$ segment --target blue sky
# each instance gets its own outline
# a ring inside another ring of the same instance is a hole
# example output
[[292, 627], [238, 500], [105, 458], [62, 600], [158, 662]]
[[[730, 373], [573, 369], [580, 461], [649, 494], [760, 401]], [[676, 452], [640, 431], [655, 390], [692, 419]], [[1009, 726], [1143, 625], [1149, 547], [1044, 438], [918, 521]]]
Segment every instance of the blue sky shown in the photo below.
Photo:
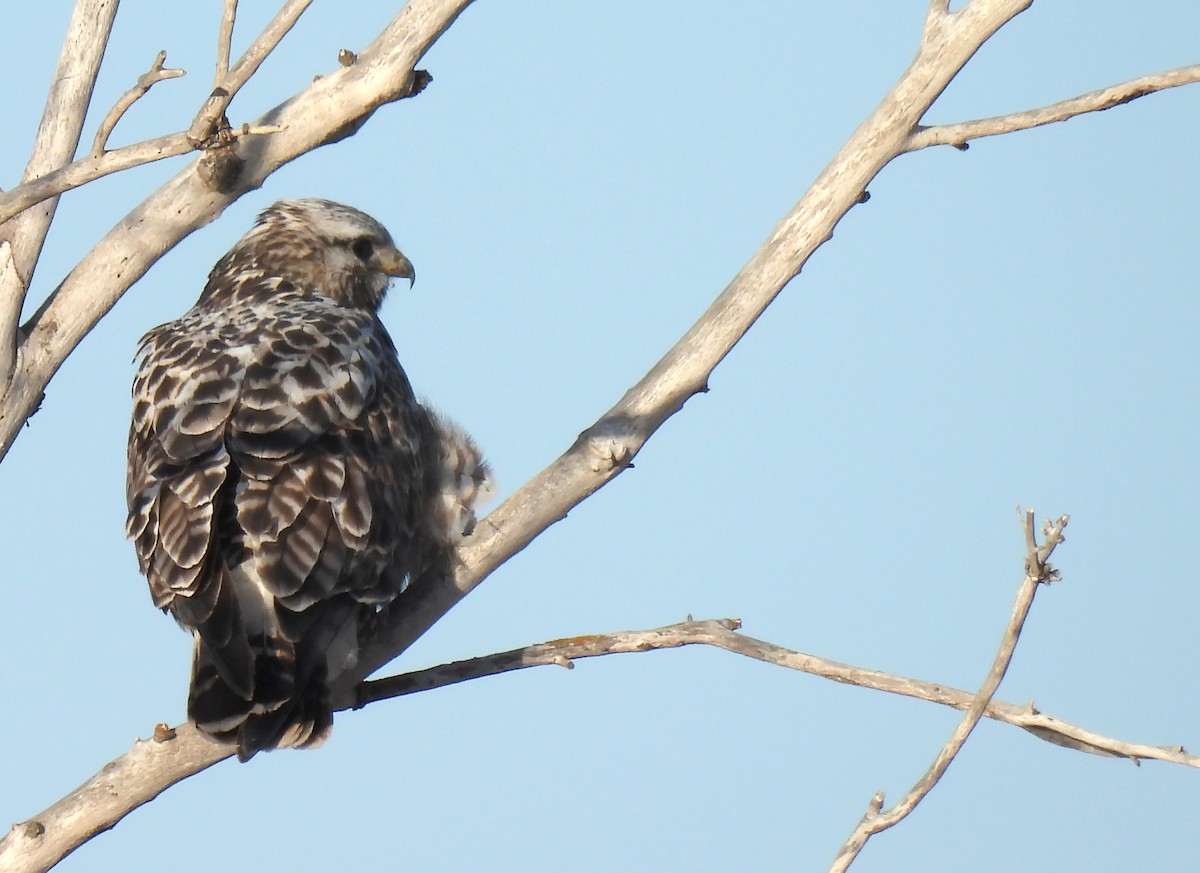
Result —
[[[1195, 285], [1200, 89], [1191, 86], [1066, 124], [897, 159], [711, 379], [711, 392], [690, 400], [619, 478], [502, 568], [393, 666], [405, 670], [567, 635], [654, 626], [695, 617], [739, 616], [755, 637], [863, 666], [971, 688], [984, 677], [1021, 577], [1022, 543], [1013, 506], [1072, 516], [1058, 584], [1040, 593], [1001, 696], [1129, 741], [1200, 747], [1196, 633], [1200, 602], [1193, 533], [1200, 523]], [[421, 275], [412, 292], [398, 286], [383, 312], [417, 390], [465, 425], [488, 452], [505, 496], [553, 459], [654, 363], [724, 286], [913, 56], [925, 3], [498, 3], [479, 0], [427, 55], [433, 83], [419, 98], [381, 109], [356, 138], [295, 161], [161, 261], [80, 346], [0, 469], [0, 543], [8, 569], [0, 598], [1, 821], [26, 820], [163, 722], [183, 719], [190, 641], [152, 606], [124, 534], [124, 446], [135, 339], [191, 306], [210, 267], [265, 205], [282, 196], [322, 196], [354, 204], [386, 223]], [[717, 651], [689, 650], [613, 657], [468, 683], [342, 715], [325, 749], [223, 764], [168, 791], [62, 863], [63, 871], [368, 868], [394, 864], [421, 871], [823, 869], [880, 787], [895, 799], [923, 772], [958, 716], [929, 705], [835, 685]], [[1193, 823], [1200, 773], [1152, 762], [1140, 767], [1054, 748], [1005, 725], [983, 724], [932, 796], [906, 823], [873, 840], [854, 870], [1007, 869], [1183, 869], [1194, 863]], [[1036, 3], [985, 47], [930, 112], [933, 123], [1026, 109], [1149, 72], [1195, 62], [1200, 8], [1186, 2], [1080, 2]], [[190, 75], [158, 85], [117, 127], [114, 145], [185, 127], [209, 88], [219, 5], [124, 3], [94, 104], [105, 111], [162, 50]], [[366, 41], [396, 12], [391, 4], [317, 4], [233, 106], [233, 122], [253, 119]], [[9, 84], [0, 184], [10, 188], [22, 168], [71, 4], [61, 1], [8, 9], [0, 72]], [[34, 286], [39, 300], [112, 223], [182, 165], [182, 158], [99, 182], [64, 198]], [[274, 5], [243, 0], [235, 50], [247, 44]]]

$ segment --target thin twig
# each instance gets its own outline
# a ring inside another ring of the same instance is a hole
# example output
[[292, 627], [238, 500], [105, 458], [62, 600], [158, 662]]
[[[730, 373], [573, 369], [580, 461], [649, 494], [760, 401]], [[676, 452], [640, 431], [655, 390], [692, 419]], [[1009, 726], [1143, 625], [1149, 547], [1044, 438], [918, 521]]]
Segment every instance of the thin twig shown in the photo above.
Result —
[[700, 644], [711, 645], [733, 651], [729, 637], [739, 638], [735, 631], [741, 627], [741, 620], [732, 618], [697, 621], [690, 619], [684, 622], [648, 630], [583, 635], [559, 639], [362, 683], [354, 710], [372, 703], [468, 681], [532, 667], [554, 665], [573, 669], [573, 660], [623, 653], [642, 652]]
[[[195, 150], [184, 132], [157, 137], [108, 151], [98, 155], [89, 155], [37, 179], [0, 194], [0, 225], [8, 217], [15, 215], [37, 203], [106, 176], [131, 168], [186, 154]], [[230, 138], [280, 133], [287, 129], [284, 125], [257, 125], [248, 123], [227, 132]]]
[[1065, 514], [1053, 525], [1047, 524], [1045, 544], [1039, 548], [1033, 536], [1033, 510], [1028, 510], [1025, 524], [1027, 551], [1025, 562], [1026, 574], [1021, 584], [1009, 622], [990, 670], [963, 717], [926, 772], [900, 801], [888, 810], [882, 812], [883, 792], [878, 792], [869, 803], [867, 811], [841, 849], [830, 867], [830, 873], [844, 873], [854, 861], [871, 836], [897, 824], [910, 814], [940, 780], [986, 711], [1009, 666], [1038, 586], [1050, 582], [1054, 573], [1047, 561], [1057, 545], [1063, 541], [1062, 531], [1069, 519]]
[[[569, 667], [574, 660], [620, 653], [646, 651], [701, 644], [840, 683], [939, 704], [966, 711], [977, 695], [942, 683], [930, 682], [854, 666], [789, 649], [736, 632], [741, 623], [737, 618], [685, 622], [649, 630], [578, 636], [551, 641], [366, 682], [359, 687], [357, 708], [374, 702], [526, 668], [555, 665]], [[1157, 760], [1200, 769], [1200, 755], [1190, 755], [1181, 746], [1165, 747], [1117, 740], [1060, 720], [1028, 706], [992, 700], [983, 714], [988, 718], [1026, 730], [1035, 737], [1058, 746], [1106, 757], [1121, 757], [1132, 761]]]
[[215, 84], [213, 92], [204, 104], [187, 131], [188, 139], [196, 146], [202, 145], [213, 134], [235, 95], [256, 71], [269, 54], [276, 48], [313, 0], [289, 0], [225, 76]]
[[1152, 93], [1200, 81], [1200, 64], [1149, 75], [1094, 91], [1040, 108], [1009, 114], [956, 123], [917, 127], [910, 137], [905, 151], [910, 152], [936, 145], [948, 145], [964, 150], [970, 140], [1014, 132], [1062, 121], [1084, 114], [1101, 111], [1125, 104]]
[[127, 169], [184, 154], [194, 150], [184, 133], [175, 133], [146, 140], [96, 155], [89, 155], [31, 181], [22, 184], [0, 195], [0, 224], [36, 204], [105, 176]]
[[159, 51], [149, 70], [138, 77], [137, 82], [121, 96], [102, 121], [96, 133], [90, 153], [93, 157], [103, 155], [106, 151], [107, 141], [113, 130], [125, 113], [134, 103], [148, 92], [153, 85], [162, 80], [180, 77], [186, 74], [183, 69], [163, 68], [167, 52]]
[[228, 75], [233, 31], [236, 19], [238, 0], [225, 0], [217, 43], [215, 72], [213, 85], [214, 89], [218, 88]]

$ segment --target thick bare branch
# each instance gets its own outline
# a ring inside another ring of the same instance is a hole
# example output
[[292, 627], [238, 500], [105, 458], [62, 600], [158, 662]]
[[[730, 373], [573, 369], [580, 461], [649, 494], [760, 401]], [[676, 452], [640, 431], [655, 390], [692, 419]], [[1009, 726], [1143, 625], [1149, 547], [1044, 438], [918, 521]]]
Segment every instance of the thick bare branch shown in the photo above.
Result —
[[190, 724], [175, 729], [157, 727], [151, 739], [137, 740], [131, 750], [103, 767], [98, 773], [78, 788], [32, 819], [14, 825], [0, 843], [0, 868], [8, 873], [41, 873], [51, 868], [73, 851], [96, 835], [110, 829], [129, 812], [152, 800], [169, 787], [189, 775], [200, 772], [231, 755], [230, 749], [207, 740]]
[[[9, 291], [16, 299], [7, 301], [0, 296], [0, 377], [7, 371], [3, 368], [15, 365], [17, 343], [18, 326], [21, 308], [19, 295]], [[0, 289], [15, 289], [23, 287], [13, 255], [13, 249], [8, 240], [0, 238]], [[4, 387], [0, 381], [0, 391]]]
[[1174, 87], [1200, 82], [1200, 64], [1145, 76], [1033, 110], [950, 124], [917, 127], [908, 141], [905, 151], [916, 151], [933, 145], [949, 145], [963, 150], [970, 140], [1014, 132], [1062, 121], [1087, 113], [1102, 111], [1128, 103], [1143, 96]]
[[931, 0], [927, 13], [923, 29], [923, 40], [935, 39], [943, 22], [949, 16], [949, 0]]
[[106, 150], [107, 142], [113, 130], [128, 109], [139, 99], [147, 93], [153, 85], [162, 80], [180, 77], [186, 74], [183, 69], [164, 68], [166, 52], [160, 51], [147, 72], [139, 76], [136, 83], [121, 96], [100, 124], [94, 139], [91, 151], [92, 156], [102, 155]]
[[1048, 583], [1057, 576], [1047, 562], [1057, 545], [1064, 540], [1062, 533], [1069, 519], [1065, 514], [1053, 525], [1047, 523], [1045, 544], [1039, 547], [1033, 533], [1033, 509], [1027, 511], [1024, 525], [1027, 547], [1025, 572], [1010, 619], [988, 674], [967, 708], [965, 715], [943, 746], [927, 771], [900, 801], [886, 811], [882, 811], [884, 796], [882, 791], [877, 793], [869, 803], [867, 811], [841, 849], [829, 869], [833, 873], [844, 873], [854, 861], [870, 837], [897, 824], [909, 815], [940, 780], [986, 711], [1010, 664], [1019, 638], [1039, 585]]
[[623, 398], [580, 436], [569, 450], [515, 493], [480, 523], [474, 535], [460, 550], [461, 563], [454, 575], [426, 580], [410, 594], [405, 613], [383, 629], [362, 657], [359, 672], [335, 690], [335, 700], [348, 705], [359, 681], [402, 652], [495, 569], [627, 467], [649, 437], [693, 395], [705, 390], [710, 374], [820, 245], [830, 238], [837, 223], [859, 201], [871, 180], [895, 157], [905, 151], [910, 131], [980, 45], [1007, 21], [1029, 5], [1032, 0], [976, 0], [967, 7], [938, 20], [939, 40], [923, 37], [917, 56], [882, 102], [857, 129], [792, 210], [692, 328]]
[[[68, 28], [35, 140], [22, 180], [27, 183], [59, 168], [69, 161], [76, 151], [117, 8], [117, 0], [77, 0]], [[6, 332], [0, 339], [0, 393], [5, 390], [15, 370], [17, 349], [16, 332], [6, 327], [16, 324], [57, 205], [57, 199], [48, 199], [0, 225], [0, 237], [11, 244], [11, 268], [0, 275], [0, 326], [5, 326]]]

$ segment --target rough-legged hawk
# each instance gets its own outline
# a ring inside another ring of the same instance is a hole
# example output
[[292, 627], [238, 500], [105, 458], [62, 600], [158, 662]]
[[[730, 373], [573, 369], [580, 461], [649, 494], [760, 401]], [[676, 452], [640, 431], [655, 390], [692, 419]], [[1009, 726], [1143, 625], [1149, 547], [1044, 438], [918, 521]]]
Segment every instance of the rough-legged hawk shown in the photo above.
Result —
[[195, 635], [188, 714], [203, 733], [236, 745], [242, 761], [266, 748], [319, 745], [333, 725], [329, 684], [355, 666], [363, 630], [383, 607], [403, 608], [402, 592], [409, 580], [448, 557], [456, 539], [473, 525], [473, 505], [491, 487], [488, 470], [471, 439], [418, 402], [377, 313], [392, 277], [414, 278], [413, 268], [378, 221], [350, 207], [318, 199], [276, 202], [216, 265], [196, 305], [180, 318], [150, 331], [142, 340], [128, 450], [128, 526], [155, 603]]

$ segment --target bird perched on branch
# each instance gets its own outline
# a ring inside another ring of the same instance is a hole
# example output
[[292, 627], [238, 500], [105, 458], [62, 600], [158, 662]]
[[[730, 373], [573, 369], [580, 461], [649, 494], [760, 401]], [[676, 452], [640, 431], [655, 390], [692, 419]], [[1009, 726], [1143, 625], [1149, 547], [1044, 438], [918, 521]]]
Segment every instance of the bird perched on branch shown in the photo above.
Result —
[[418, 402], [377, 313], [392, 278], [414, 279], [414, 269], [381, 224], [358, 210], [326, 200], [302, 199], [276, 202], [215, 266], [197, 303], [186, 314], [147, 333], [141, 342], [128, 449], [128, 530], [155, 603], [194, 634], [194, 648], [188, 716], [203, 733], [236, 746], [244, 762], [262, 749], [318, 746], [332, 729], [331, 684], [354, 668], [365, 630], [379, 611], [402, 609], [405, 586], [441, 561], [447, 567], [456, 541], [474, 525], [474, 504], [492, 488], [489, 470], [471, 438]]

